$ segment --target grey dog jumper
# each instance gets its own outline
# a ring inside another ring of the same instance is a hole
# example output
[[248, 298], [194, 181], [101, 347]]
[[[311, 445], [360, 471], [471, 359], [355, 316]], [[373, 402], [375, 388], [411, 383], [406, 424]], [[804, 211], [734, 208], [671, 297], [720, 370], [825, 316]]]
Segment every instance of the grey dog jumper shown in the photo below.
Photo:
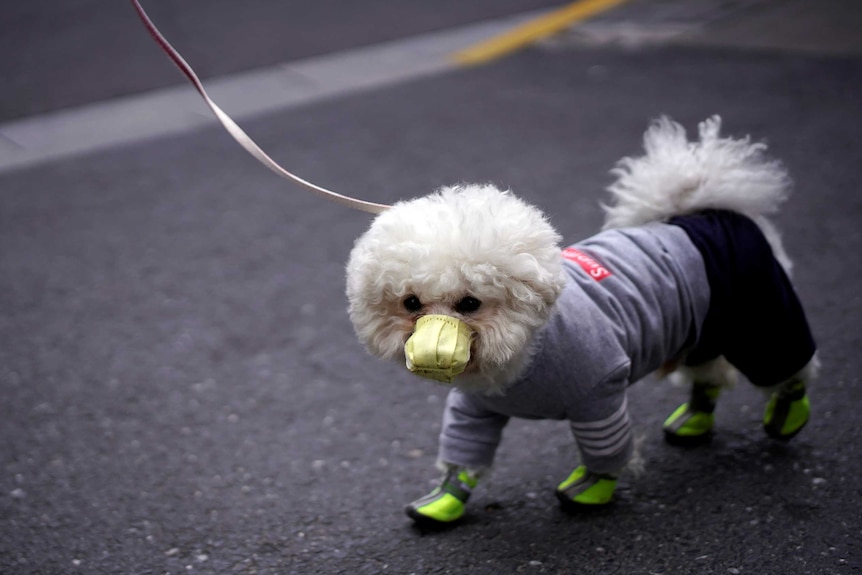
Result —
[[720, 210], [706, 210], [697, 214], [673, 217], [668, 223], [604, 232], [563, 251], [569, 281], [548, 323], [537, 333], [532, 345], [535, 353], [527, 370], [501, 397], [452, 391], [448, 397], [440, 446], [441, 460], [469, 467], [484, 467], [491, 463], [503, 429], [510, 417], [569, 419], [584, 464], [595, 473], [612, 473], [621, 468], [632, 452], [632, 438], [625, 397], [627, 387], [669, 359], [683, 359], [692, 366], [722, 355], [755, 385], [773, 386], [789, 379], [811, 361], [817, 348], [798, 296], [758, 225], [741, 214]]
[[490, 466], [509, 417], [568, 420], [585, 465], [595, 473], [612, 473], [621, 469], [633, 451], [633, 440], [626, 402], [626, 387], [661, 366], [668, 359], [675, 358], [696, 343], [710, 303], [710, 289], [702, 256], [681, 227], [657, 222], [640, 227], [605, 231], [563, 251], [567, 283], [548, 322], [538, 331], [532, 343], [534, 354], [525, 373], [499, 396], [452, 389], [448, 395], [440, 438], [439, 459], [450, 464], [476, 468]]

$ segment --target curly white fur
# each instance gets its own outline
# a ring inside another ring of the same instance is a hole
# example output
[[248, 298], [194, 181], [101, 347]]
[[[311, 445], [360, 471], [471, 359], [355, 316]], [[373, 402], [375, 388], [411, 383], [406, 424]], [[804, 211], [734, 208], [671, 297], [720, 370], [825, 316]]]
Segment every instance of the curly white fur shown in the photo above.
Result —
[[721, 117], [713, 116], [699, 124], [699, 141], [689, 142], [684, 127], [666, 118], [658, 119], [646, 132], [643, 139], [645, 156], [622, 158], [612, 172], [618, 179], [607, 189], [613, 195], [613, 205], [604, 206], [606, 214], [604, 228], [634, 226], [711, 208], [735, 211], [751, 218], [761, 227], [780, 263], [789, 273], [791, 265], [776, 229], [765, 216], [776, 213], [789, 194], [791, 181], [781, 162], [765, 158], [767, 146], [762, 143], [752, 143], [749, 137], [738, 139], [720, 137]]
[[[403, 359], [403, 349], [418, 316], [437, 312], [464, 320], [476, 331], [469, 371], [457, 379], [461, 388], [479, 387], [491, 392], [514, 380], [529, 357], [531, 336], [546, 320], [564, 284], [558, 234], [538, 209], [488, 184], [446, 187], [431, 195], [399, 203], [377, 217], [368, 231], [357, 240], [347, 266], [347, 291], [350, 317], [361, 342], [375, 355], [385, 359]], [[456, 303], [467, 295], [482, 301], [478, 311], [459, 313]], [[422, 310], [408, 311], [403, 303], [410, 295], [420, 299]]]

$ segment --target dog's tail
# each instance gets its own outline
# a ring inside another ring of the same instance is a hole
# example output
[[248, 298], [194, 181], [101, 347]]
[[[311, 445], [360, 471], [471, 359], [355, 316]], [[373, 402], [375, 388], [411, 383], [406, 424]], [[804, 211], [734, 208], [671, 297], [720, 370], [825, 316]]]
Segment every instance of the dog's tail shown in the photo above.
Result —
[[653, 221], [662, 221], [674, 216], [688, 214], [707, 209], [721, 209], [739, 212], [753, 219], [762, 229], [777, 259], [789, 271], [791, 265], [776, 229], [767, 219], [768, 215], [776, 213], [789, 194], [791, 181], [782, 163], [765, 157], [766, 144], [752, 143], [749, 137], [738, 139], [720, 137], [721, 120], [718, 115], [699, 123], [699, 141], [689, 142], [683, 126], [664, 117], [654, 122], [644, 135], [645, 156], [620, 159], [612, 173], [618, 179], [607, 188], [613, 197], [612, 204], [603, 206], [606, 213], [604, 229], [638, 225]]

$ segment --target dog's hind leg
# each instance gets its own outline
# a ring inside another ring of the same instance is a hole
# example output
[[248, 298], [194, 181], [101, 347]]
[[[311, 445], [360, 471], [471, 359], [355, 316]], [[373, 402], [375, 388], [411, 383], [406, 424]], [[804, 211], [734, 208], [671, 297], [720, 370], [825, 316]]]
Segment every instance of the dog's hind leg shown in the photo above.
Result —
[[714, 423], [714, 411], [717, 399], [722, 390], [734, 386], [737, 378], [736, 369], [722, 356], [695, 366], [681, 365], [670, 377], [676, 383], [690, 386], [691, 392], [689, 400], [678, 407], [665, 421], [663, 425], [664, 436], [667, 442], [674, 445], [693, 446], [704, 444], [711, 440]]
[[764, 429], [769, 436], [781, 440], [788, 440], [795, 436], [805, 425], [809, 421], [810, 407], [807, 391], [807, 386], [816, 376], [820, 366], [816, 353], [806, 366], [790, 378], [775, 387], [766, 389], [771, 395], [764, 414]]

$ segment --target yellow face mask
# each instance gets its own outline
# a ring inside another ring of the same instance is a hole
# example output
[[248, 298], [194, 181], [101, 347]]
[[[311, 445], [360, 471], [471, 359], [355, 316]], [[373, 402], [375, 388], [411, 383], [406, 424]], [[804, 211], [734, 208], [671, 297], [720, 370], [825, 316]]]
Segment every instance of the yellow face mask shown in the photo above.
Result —
[[418, 319], [413, 333], [405, 345], [406, 366], [412, 372], [423, 377], [450, 384], [454, 377], [465, 370], [470, 359], [470, 348], [473, 332], [467, 324], [455, 318], [443, 315], [427, 315]]

